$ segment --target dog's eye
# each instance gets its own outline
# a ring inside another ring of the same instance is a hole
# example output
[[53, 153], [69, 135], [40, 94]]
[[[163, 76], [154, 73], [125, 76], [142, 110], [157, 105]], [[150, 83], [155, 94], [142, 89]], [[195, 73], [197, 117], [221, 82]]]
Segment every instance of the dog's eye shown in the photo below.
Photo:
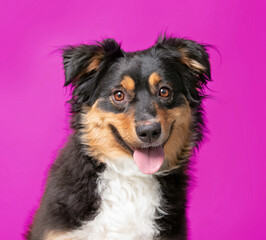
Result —
[[167, 87], [164, 87], [160, 88], [159, 92], [159, 96], [164, 97], [162, 98], [166, 98], [169, 97], [170, 93], [170, 89], [167, 88]]
[[125, 97], [123, 92], [121, 91], [116, 91], [114, 94], [114, 98], [116, 101], [120, 101], [124, 100], [124, 96]]

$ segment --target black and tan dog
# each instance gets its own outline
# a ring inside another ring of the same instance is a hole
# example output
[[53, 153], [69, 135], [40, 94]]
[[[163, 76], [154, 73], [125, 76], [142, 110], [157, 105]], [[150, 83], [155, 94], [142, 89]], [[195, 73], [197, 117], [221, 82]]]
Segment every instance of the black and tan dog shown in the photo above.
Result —
[[210, 68], [206, 47], [190, 40], [167, 37], [160, 37], [154, 46], [144, 51], [132, 52], [124, 52], [114, 40], [108, 39], [94, 45], [69, 46], [63, 50], [63, 60], [66, 80], [65, 85], [71, 85], [73, 92], [71, 101], [73, 134], [53, 165], [50, 171], [45, 192], [31, 227], [26, 238], [32, 240], [134, 240], [171, 239], [182, 240], [187, 239], [186, 214], [187, 163], [194, 150], [202, 140], [204, 129], [202, 102], [205, 87], [210, 78]]

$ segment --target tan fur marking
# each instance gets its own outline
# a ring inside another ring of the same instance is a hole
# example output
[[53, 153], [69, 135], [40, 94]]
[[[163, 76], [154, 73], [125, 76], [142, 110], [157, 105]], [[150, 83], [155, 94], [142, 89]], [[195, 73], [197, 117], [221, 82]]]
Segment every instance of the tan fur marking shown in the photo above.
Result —
[[[117, 113], [107, 112], [98, 108], [97, 106], [100, 100], [99, 100], [91, 107], [83, 107], [82, 122], [83, 126], [81, 139], [82, 143], [88, 146], [89, 153], [101, 162], [105, 162], [105, 159], [114, 160], [114, 161], [119, 157], [132, 157], [131, 153], [120, 144], [115, 137], [109, 125], [113, 125], [117, 130], [124, 141], [132, 149], [142, 148], [143, 144], [138, 137], [135, 130], [134, 111], [132, 110], [128, 113]], [[157, 113], [157, 118], [153, 120], [161, 122], [163, 138], [165, 143], [164, 147], [165, 157], [166, 161], [162, 170], [168, 170], [177, 166], [178, 163], [189, 155], [191, 151], [190, 142], [190, 138], [191, 110], [186, 99], [186, 104], [182, 106], [167, 110], [162, 110], [155, 106]]]
[[100, 52], [94, 56], [90, 59], [89, 64], [86, 68], [81, 71], [76, 78], [78, 79], [83, 75], [86, 73], [88, 73], [94, 70], [98, 70], [100, 64], [104, 56], [103, 53]]
[[[177, 107], [173, 109], [167, 110], [161, 110], [157, 108], [157, 112], [159, 119], [161, 123], [162, 131], [171, 135], [164, 146], [165, 157], [167, 165], [164, 170], [169, 169], [174, 167], [178, 164], [181, 159], [185, 157], [185, 154], [190, 153], [191, 150], [189, 146], [190, 129], [191, 117], [191, 110], [187, 101], [185, 106]], [[172, 130], [170, 129], [172, 125]]]
[[155, 72], [153, 72], [149, 77], [148, 81], [149, 83], [151, 92], [154, 93], [154, 92], [156, 88], [155, 88], [157, 84], [161, 81], [161, 78], [159, 74]]
[[49, 233], [45, 235], [44, 240], [79, 240], [79, 239], [71, 237], [70, 235], [69, 237], [69, 233], [58, 232], [52, 231], [50, 232]]
[[103, 58], [103, 54], [101, 53], [99, 53], [97, 54], [91, 58], [88, 66], [86, 70], [86, 72], [90, 72], [94, 70], [98, 70], [100, 64]]
[[83, 134], [81, 138], [82, 142], [88, 146], [88, 150], [91, 155], [102, 161], [107, 158], [114, 158], [125, 156], [131, 156], [131, 153], [119, 144], [113, 134], [110, 128], [110, 125], [113, 125], [118, 131], [124, 141], [129, 145], [136, 146], [138, 138], [135, 132], [134, 116], [134, 112], [132, 111], [126, 114], [124, 113], [120, 113], [116, 114], [111, 112], [106, 112], [102, 110], [97, 107], [99, 100], [90, 108], [86, 107], [83, 108], [82, 122], [85, 128], [82, 131]]
[[129, 76], [124, 76], [123, 81], [122, 79], [121, 84], [126, 90], [130, 91], [134, 91], [135, 87], [135, 83], [133, 79]]
[[188, 50], [184, 48], [182, 48], [178, 49], [178, 50], [181, 55], [181, 62], [186, 65], [190, 68], [198, 72], [203, 71], [205, 71], [206, 70], [204, 66], [194, 59], [192, 59], [189, 57], [188, 56]]

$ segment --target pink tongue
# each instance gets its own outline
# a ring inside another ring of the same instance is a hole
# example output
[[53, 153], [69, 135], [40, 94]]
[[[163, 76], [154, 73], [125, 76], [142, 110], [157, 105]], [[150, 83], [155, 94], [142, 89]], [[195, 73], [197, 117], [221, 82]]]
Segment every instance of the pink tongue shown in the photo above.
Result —
[[164, 160], [164, 152], [162, 147], [160, 146], [158, 147], [148, 148], [140, 149], [136, 149], [133, 154], [133, 158], [136, 164], [141, 171], [142, 172], [146, 174], [151, 174], [157, 172], [161, 166]]

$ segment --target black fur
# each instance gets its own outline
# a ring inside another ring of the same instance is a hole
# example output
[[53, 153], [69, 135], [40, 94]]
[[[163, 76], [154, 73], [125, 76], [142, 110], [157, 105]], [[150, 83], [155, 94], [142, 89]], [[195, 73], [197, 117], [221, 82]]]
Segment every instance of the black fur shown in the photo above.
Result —
[[[137, 113], [135, 117], [138, 122], [153, 117], [156, 113], [152, 105], [143, 104], [153, 98], [146, 92], [142, 90], [146, 87], [143, 79], [150, 75], [155, 70], [160, 72], [172, 84], [175, 97], [171, 102], [158, 102], [159, 106], [170, 109], [183, 104], [183, 100], [179, 97], [180, 93], [184, 94], [190, 105], [193, 115], [193, 121], [190, 126], [193, 133], [190, 146], [197, 147], [202, 140], [205, 128], [203, 114], [202, 101], [205, 96], [204, 89], [210, 78], [210, 71], [209, 58], [205, 47], [193, 41], [184, 39], [160, 37], [154, 46], [144, 51], [128, 53], [123, 51], [113, 39], [107, 39], [100, 43], [93, 45], [82, 45], [74, 47], [70, 46], [63, 49], [63, 59], [65, 74], [65, 86], [72, 85], [72, 91], [71, 105], [73, 134], [69, 139], [68, 143], [61, 152], [50, 170], [46, 188], [40, 207], [34, 218], [33, 224], [27, 235], [28, 240], [42, 240], [45, 231], [54, 230], [66, 231], [75, 229], [81, 226], [81, 222], [91, 220], [96, 216], [100, 205], [100, 197], [97, 192], [96, 183], [98, 176], [105, 168], [104, 164], [99, 164], [97, 160], [85, 154], [84, 147], [80, 141], [80, 130], [84, 127], [80, 121], [80, 114], [83, 105], [92, 106], [99, 97], [106, 99], [100, 106], [101, 108], [115, 113], [126, 112], [132, 106], [126, 105], [115, 106], [108, 101], [110, 86], [115, 86], [123, 75], [129, 75], [137, 81], [135, 90], [139, 92], [138, 99], [132, 100]], [[163, 195], [163, 207], [169, 214], [157, 220], [157, 224], [162, 228], [161, 237], [168, 239], [174, 239], [183, 240], [187, 239], [186, 222], [186, 192], [187, 186], [186, 163], [190, 156], [184, 148], [184, 154], [178, 157], [185, 163], [180, 169], [171, 171], [167, 176], [157, 176]], [[203, 66], [204, 70], [198, 71], [180, 62], [181, 55], [178, 50], [186, 48], [188, 57], [195, 60]], [[94, 55], [98, 55], [100, 60], [98, 68], [89, 72], [85, 71]], [[121, 136], [117, 135], [117, 141], [123, 143]], [[115, 128], [110, 126], [111, 131], [116, 132]]]
[[157, 224], [163, 229], [160, 236], [170, 240], [182, 240], [187, 239], [187, 229], [186, 210], [185, 212], [187, 202], [186, 195], [186, 190], [188, 177], [184, 172], [183, 168], [177, 170], [173, 170], [173, 172], [165, 176], [161, 176], [157, 177], [160, 184], [163, 195], [163, 208], [168, 214], [163, 217], [158, 219]]
[[45, 231], [52, 229], [55, 230], [67, 230], [77, 228], [81, 226], [81, 221], [90, 220], [94, 218], [99, 207], [100, 199], [96, 190], [96, 183], [98, 174], [104, 170], [104, 165], [99, 163], [90, 157], [84, 154], [82, 150], [83, 148], [79, 140], [78, 133], [75, 133], [70, 139], [68, 143], [55, 162], [50, 170], [49, 176], [45, 192], [42, 199], [40, 207], [36, 214], [33, 227], [31, 231], [29, 231], [27, 239], [32, 239], [36, 240], [43, 239]]

